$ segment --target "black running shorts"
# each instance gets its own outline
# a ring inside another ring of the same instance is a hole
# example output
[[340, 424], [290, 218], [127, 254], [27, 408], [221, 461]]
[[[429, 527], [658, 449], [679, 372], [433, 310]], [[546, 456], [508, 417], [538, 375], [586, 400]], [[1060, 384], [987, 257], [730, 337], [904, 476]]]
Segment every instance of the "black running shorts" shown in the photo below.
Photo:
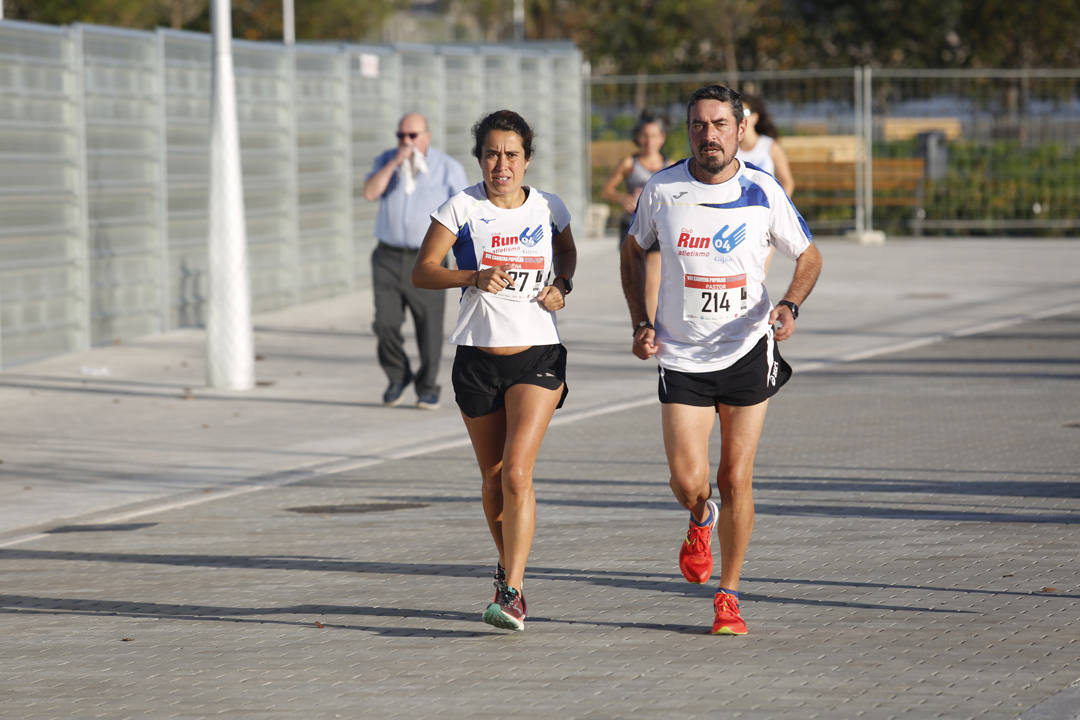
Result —
[[562, 406], [568, 391], [565, 383], [567, 351], [562, 344], [534, 346], [513, 355], [494, 355], [470, 346], [458, 346], [452, 370], [452, 381], [458, 406], [465, 415], [471, 418], [481, 417], [504, 407], [506, 389], [517, 384], [530, 384], [553, 390], [563, 387], [558, 407]]
[[792, 368], [780, 355], [778, 346], [771, 333], [767, 333], [749, 352], [728, 368], [711, 372], [695, 373], [671, 370], [660, 367], [658, 388], [660, 403], [671, 403], [702, 407], [713, 407], [719, 404], [738, 406], [749, 406], [761, 403], [773, 396], [792, 376]]

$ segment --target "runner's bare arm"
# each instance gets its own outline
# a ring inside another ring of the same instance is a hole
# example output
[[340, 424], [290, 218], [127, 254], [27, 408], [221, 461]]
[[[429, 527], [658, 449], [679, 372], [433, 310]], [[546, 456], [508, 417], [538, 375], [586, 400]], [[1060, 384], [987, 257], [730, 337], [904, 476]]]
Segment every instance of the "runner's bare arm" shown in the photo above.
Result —
[[633, 236], [628, 235], [621, 246], [620, 267], [621, 280], [631, 319], [631, 324], [634, 329], [632, 351], [638, 358], [647, 359], [657, 352], [654, 329], [649, 325], [642, 327], [641, 323], [648, 320], [645, 298], [645, 261], [646, 251], [642, 249]]
[[424, 238], [412, 271], [411, 278], [414, 286], [419, 288], [442, 289], [457, 287], [475, 287], [488, 292], [499, 292], [511, 281], [504, 265], [487, 268], [482, 271], [450, 269], [442, 266], [442, 261], [454, 244], [456, 237], [451, 231], [440, 223], [433, 220]]
[[555, 235], [552, 242], [553, 258], [553, 284], [542, 288], [536, 298], [548, 311], [556, 311], [565, 307], [564, 286], [554, 284], [560, 275], [572, 279], [576, 269], [577, 253], [569, 223], [562, 231]]
[[[815, 244], [811, 244], [797, 259], [792, 281], [782, 299], [787, 300], [797, 305], [801, 305], [810, 294], [820, 274], [823, 263], [822, 255]], [[790, 309], [785, 305], [777, 304], [770, 313], [769, 323], [773, 325], [779, 323], [780, 327], [775, 330], [775, 337], [777, 341], [785, 340], [795, 332], [795, 320]]]

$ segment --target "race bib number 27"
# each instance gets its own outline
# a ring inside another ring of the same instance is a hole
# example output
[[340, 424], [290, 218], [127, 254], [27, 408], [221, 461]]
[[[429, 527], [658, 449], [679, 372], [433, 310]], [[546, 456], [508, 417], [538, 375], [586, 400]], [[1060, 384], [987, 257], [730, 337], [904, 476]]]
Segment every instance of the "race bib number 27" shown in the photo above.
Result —
[[509, 266], [505, 269], [511, 280], [510, 284], [504, 289], [498, 292], [497, 296], [504, 299], [515, 301], [528, 301], [535, 297], [543, 287], [545, 260], [543, 256], [504, 256], [488, 252], [484, 252], [481, 261], [481, 270], [502, 265]]
[[745, 315], [747, 302], [746, 274], [732, 276], [710, 276], [687, 274], [684, 277], [683, 319], [689, 321], [701, 321], [723, 323]]

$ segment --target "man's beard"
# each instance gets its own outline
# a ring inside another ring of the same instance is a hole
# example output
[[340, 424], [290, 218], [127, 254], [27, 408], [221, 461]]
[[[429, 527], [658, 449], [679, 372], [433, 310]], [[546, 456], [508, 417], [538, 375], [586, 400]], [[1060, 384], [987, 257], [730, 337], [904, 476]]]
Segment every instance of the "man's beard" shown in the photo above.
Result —
[[[730, 161], [725, 156], [722, 146], [717, 144], [703, 143], [699, 148], [699, 156], [695, 158], [702, 168], [709, 173], [714, 175], [720, 173]], [[711, 149], [721, 150], [719, 155], [706, 155], [705, 152]]]

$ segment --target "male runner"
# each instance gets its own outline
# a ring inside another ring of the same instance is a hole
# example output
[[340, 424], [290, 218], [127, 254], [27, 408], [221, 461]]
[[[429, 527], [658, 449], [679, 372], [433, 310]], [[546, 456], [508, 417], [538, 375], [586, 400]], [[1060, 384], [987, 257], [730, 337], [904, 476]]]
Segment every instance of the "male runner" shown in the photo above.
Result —
[[[632, 352], [641, 359], [658, 356], [662, 426], [673, 494], [690, 512], [690, 527], [679, 553], [679, 567], [689, 582], [706, 583], [712, 575], [711, 532], [717, 527], [721, 556], [720, 586], [714, 600], [713, 634], [740, 635], [748, 633], [738, 603], [739, 580], [754, 521], [752, 481], [754, 459], [769, 400], [790, 377], [792, 368], [780, 357], [777, 342], [793, 335], [798, 310], [818, 279], [823, 260], [805, 223], [774, 176], [735, 159], [746, 123], [739, 94], [723, 86], [700, 87], [690, 98], [686, 115], [692, 158], [656, 173], [644, 188], [621, 255], [622, 282], [634, 329]], [[766, 261], [772, 247], [796, 261], [793, 279], [782, 299], [774, 308], [764, 287]], [[660, 244], [662, 272], [655, 328], [648, 320], [644, 296], [645, 250], [657, 239]], [[708, 441], [717, 415], [721, 425], [721, 459], [716, 476], [721, 504], [710, 500]]]

